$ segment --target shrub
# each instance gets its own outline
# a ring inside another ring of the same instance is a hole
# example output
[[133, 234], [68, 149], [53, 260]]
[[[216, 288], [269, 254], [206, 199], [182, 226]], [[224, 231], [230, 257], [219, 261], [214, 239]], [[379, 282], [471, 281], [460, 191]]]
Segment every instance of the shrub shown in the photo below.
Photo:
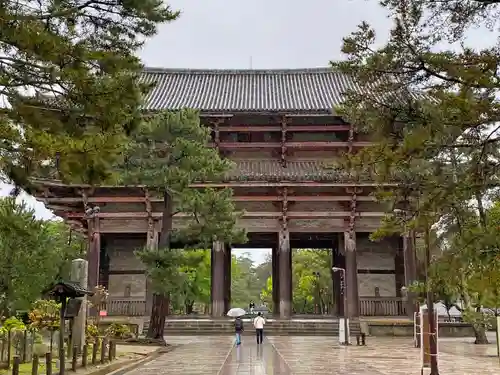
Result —
[[99, 332], [98, 328], [95, 324], [91, 324], [87, 323], [86, 327], [85, 338], [87, 344], [90, 343], [94, 343], [96, 342], [98, 337], [99, 337]]
[[133, 337], [133, 335], [127, 325], [116, 323], [112, 323], [106, 330], [106, 336], [116, 339], [127, 339]]

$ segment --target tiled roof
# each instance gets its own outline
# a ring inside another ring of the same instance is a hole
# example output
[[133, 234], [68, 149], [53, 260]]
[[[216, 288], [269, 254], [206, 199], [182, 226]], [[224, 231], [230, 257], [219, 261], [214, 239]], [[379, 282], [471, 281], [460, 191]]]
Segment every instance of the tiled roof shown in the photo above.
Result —
[[271, 182], [276, 181], [335, 181], [342, 180], [344, 176], [341, 176], [334, 168], [330, 167], [326, 163], [319, 161], [288, 161], [286, 167], [283, 167], [279, 161], [269, 160], [243, 160], [239, 161], [235, 161], [235, 167], [226, 179], [233, 181], [267, 181]]
[[144, 82], [157, 85], [146, 96], [146, 107], [151, 110], [191, 108], [206, 112], [220, 113], [225, 112], [285, 112], [330, 113], [334, 106], [342, 102], [344, 93], [349, 89], [355, 88], [354, 83], [344, 74], [337, 72], [330, 68], [326, 68], [282, 70], [194, 70], [145, 68], [142, 78]]

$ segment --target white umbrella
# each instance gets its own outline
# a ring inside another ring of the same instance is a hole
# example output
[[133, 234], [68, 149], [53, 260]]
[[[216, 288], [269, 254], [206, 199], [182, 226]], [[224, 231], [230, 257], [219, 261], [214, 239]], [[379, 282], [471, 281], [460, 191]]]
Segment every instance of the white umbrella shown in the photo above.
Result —
[[236, 318], [237, 317], [245, 316], [246, 312], [244, 309], [240, 308], [232, 308], [228, 311], [227, 316]]

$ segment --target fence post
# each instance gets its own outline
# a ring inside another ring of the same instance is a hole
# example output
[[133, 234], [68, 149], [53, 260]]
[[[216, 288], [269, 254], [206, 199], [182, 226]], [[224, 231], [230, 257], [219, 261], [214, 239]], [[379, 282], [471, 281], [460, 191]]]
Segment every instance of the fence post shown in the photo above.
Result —
[[45, 354], [46, 373], [46, 375], [52, 375], [52, 354], [53, 353], [49, 352]]
[[87, 344], [84, 344], [82, 348], [82, 367], [86, 367], [87, 366], [88, 348]]
[[38, 355], [35, 353], [34, 355], [33, 353], [32, 366], [32, 370], [31, 374], [34, 375], [38, 375], [39, 359]]
[[108, 361], [111, 362], [113, 358], [112, 359], [113, 349], [114, 341], [110, 340], [109, 344], [108, 355]]
[[72, 358], [72, 371], [76, 372], [77, 366], [77, 361], [78, 347], [76, 345], [73, 347]]
[[7, 340], [7, 368], [10, 368], [11, 356], [11, 346], [12, 342], [11, 341], [12, 335], [11, 330], [8, 331]]
[[92, 357], [92, 365], [95, 365], [97, 362], [97, 354], [99, 346], [99, 340], [100, 339], [96, 338], [94, 344], [93, 342]]
[[13, 362], [12, 375], [19, 375], [19, 373], [20, 357], [16, 355], [13, 358]]
[[23, 344], [22, 359], [22, 363], [26, 363], [28, 359], [27, 357], [28, 341], [28, 331], [29, 330], [25, 329], [23, 335]]
[[106, 359], [106, 350], [108, 341], [107, 338], [103, 338], [101, 346], [101, 356], [100, 360], [101, 364], [105, 363]]

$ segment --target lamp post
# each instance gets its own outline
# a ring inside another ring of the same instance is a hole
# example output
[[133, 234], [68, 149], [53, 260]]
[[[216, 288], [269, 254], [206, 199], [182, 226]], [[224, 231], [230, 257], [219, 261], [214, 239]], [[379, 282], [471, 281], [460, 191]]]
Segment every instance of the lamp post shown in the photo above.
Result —
[[345, 273], [346, 273], [344, 268], [336, 267], [332, 267], [332, 271], [335, 272], [340, 272], [341, 274], [341, 286], [340, 290], [342, 295], [343, 295], [343, 307], [344, 313], [343, 311], [344, 319], [344, 342], [340, 344], [348, 346], [349, 344], [349, 340], [348, 333], [349, 335], [348, 317], [347, 294], [347, 289]]

